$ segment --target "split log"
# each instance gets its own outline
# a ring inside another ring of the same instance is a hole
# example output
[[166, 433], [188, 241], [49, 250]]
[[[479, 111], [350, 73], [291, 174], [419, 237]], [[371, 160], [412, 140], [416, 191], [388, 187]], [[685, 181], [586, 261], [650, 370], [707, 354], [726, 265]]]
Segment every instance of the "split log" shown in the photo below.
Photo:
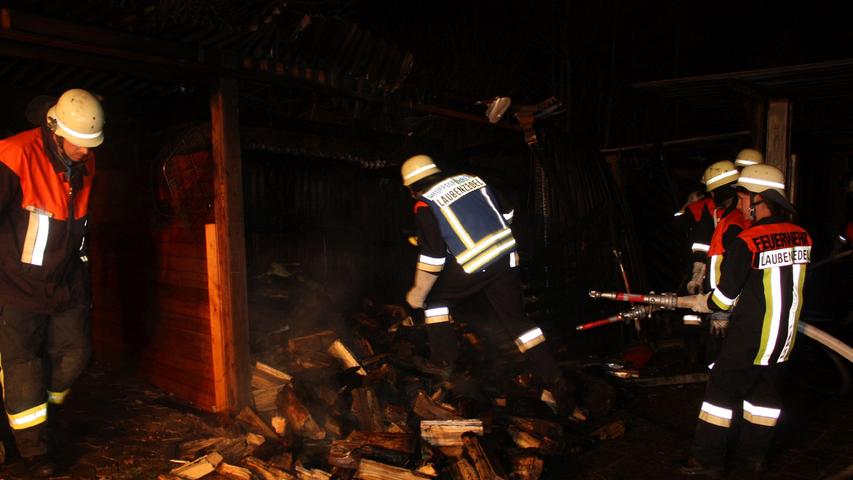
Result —
[[271, 426], [264, 422], [252, 408], [247, 406], [243, 408], [239, 414], [234, 418], [246, 426], [252, 432], [260, 434], [270, 439], [275, 440], [280, 439]]
[[524, 452], [520, 451], [516, 452], [509, 452], [508, 455], [513, 470], [512, 475], [516, 480], [538, 480], [542, 474], [544, 466], [544, 461], [538, 456]]
[[534, 434], [526, 432], [513, 425], [507, 428], [507, 432], [517, 446], [523, 449], [535, 449], [544, 454], [551, 454], [556, 453], [559, 449], [559, 441], [553, 439], [549, 437], [540, 437]]
[[383, 414], [386, 420], [391, 423], [405, 424], [408, 417], [409, 410], [402, 405], [387, 403], [383, 405]]
[[336, 438], [340, 438], [343, 434], [343, 430], [341, 424], [335, 417], [328, 416], [325, 421], [323, 427], [332, 437]]
[[277, 435], [282, 436], [286, 433], [287, 422], [286, 418], [276, 415], [272, 417], [270, 424]]
[[460, 459], [448, 467], [448, 472], [452, 480], [479, 480], [477, 473], [473, 466], [465, 459]]
[[362, 458], [365, 458], [396, 466], [404, 466], [408, 464], [415, 449], [415, 440], [413, 436], [382, 433], [363, 433], [355, 432], [348, 439], [333, 441], [329, 450], [328, 463], [333, 466], [348, 469], [357, 469]]
[[259, 389], [277, 386], [282, 386], [292, 381], [292, 376], [284, 372], [259, 361], [253, 367], [251, 383], [252, 388]]
[[268, 459], [267, 464], [282, 470], [291, 470], [293, 465], [293, 456], [292, 452], [285, 452], [274, 456]]
[[352, 431], [346, 441], [356, 442], [362, 444], [400, 452], [408, 454], [415, 453], [416, 439], [414, 435], [403, 433], [373, 432]]
[[453, 411], [438, 404], [432, 401], [424, 392], [420, 391], [417, 396], [412, 411], [419, 417], [424, 420], [461, 420], [462, 418]]
[[276, 411], [276, 399], [279, 392], [282, 387], [281, 385], [267, 388], [253, 389], [252, 392], [254, 406], [258, 412], [265, 414], [269, 414]]
[[625, 433], [625, 425], [623, 420], [616, 420], [598, 428], [590, 434], [590, 438], [595, 441], [601, 441], [613, 439], [620, 437]]
[[311, 351], [315, 352], [320, 351], [326, 351], [338, 336], [333, 330], [326, 330], [309, 335], [288, 340], [287, 351], [293, 355], [305, 352]]
[[314, 440], [320, 440], [325, 438], [325, 431], [319, 427], [305, 406], [301, 403], [292, 387], [287, 384], [279, 393], [277, 400], [278, 411], [284, 415], [291, 430], [297, 434], [306, 438]]
[[296, 468], [297, 478], [300, 480], [328, 480], [331, 478], [331, 474], [321, 470], [317, 469], [307, 469], [303, 467], [297, 466]]
[[480, 443], [479, 439], [476, 435], [469, 433], [462, 435], [463, 449], [466, 455], [477, 472], [480, 480], [504, 480], [504, 477], [497, 474], [493, 463], [488, 456]]
[[432, 463], [426, 463], [417, 468], [415, 472], [422, 475], [433, 478], [438, 476], [438, 472], [435, 467]]
[[520, 430], [526, 432], [542, 437], [549, 437], [555, 439], [562, 437], [563, 433], [563, 429], [560, 424], [540, 419], [511, 416], [510, 419], [511, 424], [515, 426]]
[[236, 480], [252, 480], [252, 474], [251, 470], [224, 462], [221, 462], [216, 468], [216, 473], [229, 479]]
[[462, 434], [470, 432], [477, 435], [483, 436], [483, 425], [481, 420], [477, 419], [468, 419], [466, 420], [451, 420], [447, 421], [439, 420], [423, 420], [420, 424], [420, 434], [422, 439], [429, 444], [438, 447], [454, 447], [463, 445]]
[[364, 459], [360, 463], [355, 475], [355, 479], [366, 480], [419, 480], [428, 479], [429, 477], [423, 476], [404, 468], [395, 467], [377, 462], [368, 459]]
[[357, 388], [352, 390], [352, 411], [358, 420], [360, 425], [363, 430], [374, 432], [382, 432], [384, 429], [384, 421], [380, 404], [373, 389], [368, 386], [363, 388]]
[[336, 339], [327, 349], [328, 353], [339, 360], [345, 369], [354, 369], [357, 374], [361, 376], [366, 376], [366, 372], [350, 349], [342, 343], [340, 339]]
[[192, 462], [182, 465], [171, 470], [170, 474], [189, 480], [197, 480], [207, 475], [215, 470], [217, 465], [221, 463], [223, 459], [221, 455], [215, 451], [211, 453], [199, 458]]
[[296, 477], [291, 474], [270, 465], [255, 457], [249, 456], [243, 460], [244, 464], [253, 472], [258, 476], [264, 480], [296, 480]]
[[245, 440], [248, 445], [253, 446], [258, 446], [262, 445], [265, 441], [265, 437], [261, 435], [255, 434], [250, 432], [246, 434], [246, 438]]
[[212, 437], [208, 438], [183, 442], [178, 447], [178, 458], [185, 459], [189, 459], [198, 457], [199, 452], [206, 450], [215, 445], [227, 439], [226, 437]]

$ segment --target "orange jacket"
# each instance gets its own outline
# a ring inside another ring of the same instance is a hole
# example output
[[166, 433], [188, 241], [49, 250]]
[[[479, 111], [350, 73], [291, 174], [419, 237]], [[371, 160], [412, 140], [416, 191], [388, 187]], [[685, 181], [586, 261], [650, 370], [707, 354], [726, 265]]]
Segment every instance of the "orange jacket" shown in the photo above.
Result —
[[43, 313], [52, 313], [70, 306], [89, 305], [89, 293], [85, 239], [89, 199], [95, 164], [92, 154], [85, 163], [74, 164], [70, 169], [45, 148], [45, 141], [52, 138], [49, 132], [37, 127], [0, 141], [0, 305], [12, 305], [18, 308]]

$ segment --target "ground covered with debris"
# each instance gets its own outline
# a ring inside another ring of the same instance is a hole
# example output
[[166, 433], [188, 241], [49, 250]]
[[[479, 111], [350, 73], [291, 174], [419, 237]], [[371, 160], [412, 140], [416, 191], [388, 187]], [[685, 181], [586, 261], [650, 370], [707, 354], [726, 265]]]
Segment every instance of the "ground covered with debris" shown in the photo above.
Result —
[[[566, 375], [575, 383], [579, 408], [571, 419], [556, 416], [514, 344], [473, 309], [461, 308], [456, 319], [462, 356], [450, 380], [429, 377], [414, 369], [413, 356], [427, 354], [425, 332], [403, 307], [362, 300], [352, 314], [334, 313], [336, 302], [317, 283], [288, 284], [301, 301], [292, 305], [287, 290], [271, 284], [251, 298], [253, 368], [251, 405], [233, 417], [204, 414], [161, 391], [95, 364], [88, 369], [62, 409], [50, 414], [57, 430], [57, 453], [68, 478], [99, 479], [347, 479], [607, 479], [676, 479], [673, 463], [686, 457], [707, 374], [691, 365], [681, 342], [640, 343], [609, 359], [561, 359]], [[798, 380], [809, 368], [796, 369], [769, 472], [759, 478], [778, 479], [843, 478], [853, 464], [853, 405], [849, 398]], [[12, 449], [0, 479], [27, 478]], [[735, 468], [729, 478], [750, 478]]]

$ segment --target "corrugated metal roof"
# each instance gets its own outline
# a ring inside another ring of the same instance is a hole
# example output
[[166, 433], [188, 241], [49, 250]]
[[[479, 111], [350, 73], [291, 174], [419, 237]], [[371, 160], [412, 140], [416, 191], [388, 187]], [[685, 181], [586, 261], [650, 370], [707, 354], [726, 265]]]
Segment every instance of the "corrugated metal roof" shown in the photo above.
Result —
[[743, 96], [759, 99], [788, 98], [794, 100], [812, 100], [853, 97], [853, 59], [753, 70], [634, 83], [632, 87], [647, 93], [671, 99], [679, 103], [702, 109], [718, 109], [741, 108]]

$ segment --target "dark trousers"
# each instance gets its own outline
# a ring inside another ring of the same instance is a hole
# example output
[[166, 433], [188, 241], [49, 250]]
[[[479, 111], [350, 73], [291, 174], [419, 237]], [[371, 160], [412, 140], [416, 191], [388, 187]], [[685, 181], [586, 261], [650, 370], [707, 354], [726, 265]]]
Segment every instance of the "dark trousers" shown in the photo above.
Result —
[[[505, 257], [484, 271], [468, 274], [454, 261], [449, 261], [427, 298], [426, 303], [426, 311], [445, 307], [450, 311], [454, 305], [480, 292], [484, 293], [492, 309], [494, 318], [514, 340], [539, 327], [527, 317], [524, 311], [522, 288], [517, 267], [509, 267], [509, 258]], [[452, 323], [446, 321], [435, 323], [427, 323], [427, 330], [430, 346], [431, 360], [436, 361], [454, 362], [458, 354], [457, 340]], [[549, 385], [562, 380], [562, 375], [545, 341], [525, 351], [525, 356], [533, 365], [535, 372], [543, 382]]]
[[[773, 433], [781, 411], [780, 387], [785, 371], [785, 363], [765, 366], [754, 365], [749, 361], [739, 361], [726, 357], [724, 349], [713, 368], [707, 385], [693, 444], [693, 455], [702, 465], [723, 468], [726, 462], [726, 448], [732, 429], [739, 425], [739, 452], [743, 457], [763, 460], [771, 444]], [[730, 418], [727, 423], [726, 416]]]
[[[19, 310], [8, 306], [0, 306], [0, 364], [5, 407], [20, 455], [26, 457], [48, 453], [47, 419], [46, 414], [49, 392], [53, 402], [61, 401], [63, 392], [67, 392], [86, 366], [91, 354], [91, 345], [89, 323], [89, 308], [82, 307], [72, 308], [56, 314], [38, 314]], [[31, 416], [19, 418], [23, 412], [30, 412]]]

